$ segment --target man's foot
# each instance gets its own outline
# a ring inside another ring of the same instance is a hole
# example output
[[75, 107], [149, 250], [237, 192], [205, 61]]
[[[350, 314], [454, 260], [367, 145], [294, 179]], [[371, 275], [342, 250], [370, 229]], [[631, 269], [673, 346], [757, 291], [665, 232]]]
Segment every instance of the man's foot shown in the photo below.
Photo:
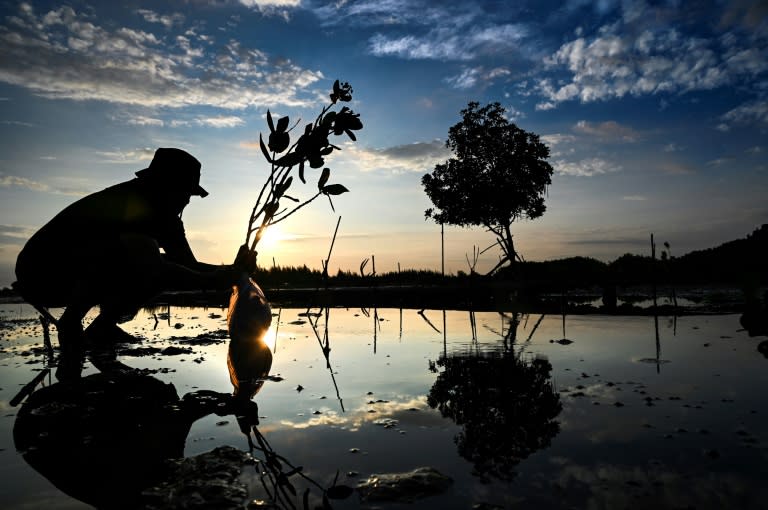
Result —
[[76, 358], [82, 355], [84, 343], [84, 334], [82, 325], [79, 319], [70, 319], [66, 313], [62, 316], [57, 325], [58, 334], [58, 338], [61, 354], [72, 358]]
[[83, 368], [84, 357], [81, 350], [74, 351], [62, 349], [62, 352], [57, 359], [55, 376], [59, 382], [72, 382], [80, 379]]
[[106, 346], [102, 343], [101, 345], [91, 349], [88, 356], [93, 366], [103, 373], [130, 373], [136, 371], [132, 368], [117, 360], [117, 358], [114, 346]]
[[85, 329], [85, 338], [87, 343], [91, 345], [97, 345], [101, 343], [115, 344], [120, 343], [135, 343], [139, 340], [137, 338], [124, 331], [113, 322], [100, 315]]

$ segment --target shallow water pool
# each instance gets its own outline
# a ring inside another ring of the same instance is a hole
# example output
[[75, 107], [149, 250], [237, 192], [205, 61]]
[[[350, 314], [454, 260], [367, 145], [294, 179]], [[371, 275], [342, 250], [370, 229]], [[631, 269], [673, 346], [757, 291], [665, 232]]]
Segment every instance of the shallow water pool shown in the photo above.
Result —
[[[740, 329], [737, 315], [669, 317], [550, 316], [464, 311], [332, 308], [321, 309], [274, 309], [272, 332], [267, 339], [274, 354], [269, 377], [253, 399], [258, 404], [258, 434], [283, 461], [282, 470], [300, 466], [307, 479], [289, 475], [298, 495], [292, 502], [301, 509], [304, 489], [309, 488], [312, 504], [319, 504], [322, 489], [335, 483], [355, 487], [375, 474], [405, 472], [426, 465], [453, 479], [449, 488], [410, 503], [366, 500], [358, 493], [329, 501], [334, 508], [611, 508], [767, 508], [768, 445], [766, 441], [768, 360], [756, 350], [761, 338], [751, 338]], [[17, 421], [22, 405], [10, 405], [21, 389], [51, 364], [42, 345], [43, 333], [35, 311], [23, 304], [0, 305], [0, 505], [4, 508], [87, 508], [95, 485], [112, 487], [116, 503], [131, 474], [120, 473], [122, 480], [101, 479], [100, 473], [120, 464], [123, 455], [141, 455], [142, 443], [117, 441], [102, 469], [83, 467], [79, 458], [58, 458], [41, 473], [17, 451], [20, 432]], [[118, 361], [136, 370], [147, 387], [171, 388], [179, 398], [204, 390], [228, 395], [233, 390], [227, 365], [226, 310], [211, 308], [164, 308], [143, 312], [122, 327], [142, 342], [117, 348]], [[225, 444], [248, 452], [249, 440], [234, 416], [212, 413], [173, 430], [178, 452], [189, 458]], [[255, 468], [248, 481], [251, 499], [270, 500], [269, 483], [262, 484]], [[55, 366], [35, 390], [58, 385]], [[88, 360], [81, 377], [100, 372]], [[120, 393], [125, 402], [116, 408], [131, 409], [132, 396]], [[112, 428], [107, 419], [93, 434]]]

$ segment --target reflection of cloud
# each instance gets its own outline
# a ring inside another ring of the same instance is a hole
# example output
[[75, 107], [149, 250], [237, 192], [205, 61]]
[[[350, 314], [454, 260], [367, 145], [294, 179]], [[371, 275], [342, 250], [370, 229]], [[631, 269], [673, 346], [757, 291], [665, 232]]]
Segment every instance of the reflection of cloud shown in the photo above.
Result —
[[335, 426], [348, 425], [353, 422], [353, 417], [341, 416], [334, 412], [327, 411], [323, 414], [317, 415], [305, 422], [296, 422], [289, 420], [281, 420], [280, 424], [297, 429], [304, 429], [318, 426], [335, 425]]
[[[66, 6], [41, 14], [36, 13], [31, 5], [24, 3], [6, 26], [0, 28], [0, 42], [3, 46], [4, 57], [0, 63], [0, 81], [29, 89], [43, 97], [82, 100], [98, 100], [124, 104], [175, 108], [193, 105], [205, 105], [223, 108], [243, 108], [250, 105], [281, 104], [299, 106], [312, 102], [297, 96], [322, 77], [321, 73], [303, 69], [288, 61], [270, 64], [262, 52], [231, 43], [217, 52], [208, 51], [208, 39], [190, 32], [172, 38], [130, 28], [95, 24], [89, 16]], [[179, 17], [166, 19], [148, 11], [141, 11], [142, 16], [171, 28], [182, 21]]]
[[582, 494], [585, 499], [578, 502], [579, 508], [718, 508], [729, 502], [744, 501], [746, 487], [760, 487], [756, 477], [740, 476], [719, 469], [717, 476], [713, 476], [707, 465], [707, 458], [703, 456], [688, 460], [698, 464], [681, 470], [679, 466], [668, 466], [659, 461], [628, 465], [597, 462], [591, 465], [579, 464], [570, 459], [561, 457], [552, 458], [552, 462], [559, 470], [549, 482], [553, 483], [557, 493]]
[[[421, 425], [444, 424], [444, 420], [431, 410], [427, 404], [425, 395], [402, 401], [379, 402], [363, 406], [349, 411], [342, 416], [333, 411], [324, 410], [323, 414], [317, 415], [304, 422], [299, 422], [288, 420], [282, 420], [280, 424], [298, 429], [329, 425], [350, 427], [353, 431], [364, 425], [385, 418], [394, 419], [401, 423], [407, 422], [411, 423], [416, 422]], [[377, 412], [368, 412], [372, 408]]]

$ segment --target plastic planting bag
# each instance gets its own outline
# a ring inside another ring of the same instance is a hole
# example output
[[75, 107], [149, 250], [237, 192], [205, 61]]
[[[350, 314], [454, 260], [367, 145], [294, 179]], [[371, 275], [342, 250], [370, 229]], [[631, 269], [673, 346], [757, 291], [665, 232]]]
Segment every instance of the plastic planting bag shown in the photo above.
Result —
[[228, 355], [228, 365], [231, 383], [233, 384], [235, 397], [250, 399], [259, 391], [269, 373], [272, 362], [272, 352], [266, 342], [272, 319], [271, 309], [260, 287], [244, 274], [233, 288], [230, 300], [227, 318], [230, 341]]

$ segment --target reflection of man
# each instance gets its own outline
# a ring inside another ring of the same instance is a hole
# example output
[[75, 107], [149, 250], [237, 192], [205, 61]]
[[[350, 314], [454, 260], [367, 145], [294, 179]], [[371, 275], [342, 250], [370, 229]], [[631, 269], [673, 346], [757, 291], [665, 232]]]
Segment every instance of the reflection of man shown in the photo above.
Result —
[[[137, 178], [113, 186], [85, 197], [67, 207], [33, 235], [19, 255], [16, 266], [17, 288], [26, 300], [38, 307], [61, 306], [67, 308], [58, 323], [59, 341], [63, 351], [79, 349], [83, 336], [120, 338], [126, 334], [115, 325], [125, 316], [133, 316], [142, 304], [161, 291], [172, 289], [225, 288], [235, 282], [242, 272], [254, 269], [255, 258], [242, 248], [233, 266], [214, 266], [197, 261], [186, 238], [181, 216], [192, 195], [205, 197], [208, 193], [199, 185], [201, 163], [185, 151], [173, 148], [162, 148], [157, 150], [149, 167], [136, 172]], [[84, 333], [81, 321], [89, 310], [95, 305], [100, 305], [100, 314]]]
[[[15, 446], [29, 464], [62, 491], [97, 508], [145, 508], [146, 496], [144, 490], [169, 479], [174, 472], [166, 460], [183, 458], [187, 436], [194, 422], [210, 414], [221, 416], [235, 415], [244, 433], [252, 426], [258, 424], [258, 408], [255, 402], [236, 401], [232, 396], [203, 389], [180, 397], [173, 385], [143, 374], [114, 372], [93, 374], [71, 382], [60, 382], [40, 389], [31, 395], [18, 412], [13, 431]], [[202, 473], [215, 480], [221, 473]], [[223, 462], [219, 470], [228, 472]], [[202, 491], [200, 484], [194, 488]]]

